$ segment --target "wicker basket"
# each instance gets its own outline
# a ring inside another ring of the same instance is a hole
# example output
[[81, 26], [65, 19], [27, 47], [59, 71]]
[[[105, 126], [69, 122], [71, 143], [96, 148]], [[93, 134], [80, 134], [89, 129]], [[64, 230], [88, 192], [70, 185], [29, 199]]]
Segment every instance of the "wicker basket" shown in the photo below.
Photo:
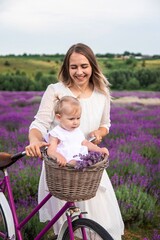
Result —
[[103, 170], [107, 167], [109, 162], [108, 161], [107, 157], [106, 157], [101, 161], [89, 167], [87, 167], [85, 171], [80, 170], [76, 170], [75, 168], [68, 165], [64, 167], [59, 167], [55, 160], [52, 160], [54, 159], [48, 157], [46, 153], [44, 153], [43, 156], [43, 160], [45, 161], [46, 177], [48, 188], [52, 195], [62, 200], [69, 201], [80, 201], [87, 200], [94, 197], [95, 196], [102, 176]]

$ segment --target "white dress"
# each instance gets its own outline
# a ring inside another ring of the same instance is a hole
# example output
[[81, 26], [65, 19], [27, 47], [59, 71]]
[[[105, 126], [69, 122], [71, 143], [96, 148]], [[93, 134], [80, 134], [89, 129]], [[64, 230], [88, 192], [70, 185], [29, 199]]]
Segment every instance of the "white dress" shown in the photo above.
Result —
[[[97, 222], [101, 225], [110, 233], [114, 240], [121, 240], [121, 237], [124, 233], [124, 225], [118, 203], [115, 194], [113, 187], [106, 171], [104, 171], [100, 185], [98, 189], [95, 197], [89, 200], [76, 203], [80, 207], [82, 211], [86, 211], [89, 213], [85, 216]], [[79, 99], [82, 107], [82, 112], [80, 128], [87, 138], [87, 134], [94, 130], [99, 128], [100, 126], [109, 129], [110, 125], [110, 99], [104, 95], [95, 90], [89, 98]], [[49, 85], [43, 96], [38, 112], [35, 117], [35, 120], [31, 124], [30, 128], [36, 128], [40, 130], [45, 138], [47, 131], [49, 131], [58, 124], [55, 121], [53, 113], [54, 111], [54, 95], [60, 94], [61, 96], [68, 95], [74, 96], [70, 89], [66, 87], [61, 83], [57, 83]], [[39, 213], [40, 213], [40, 221], [44, 222], [48, 220], [52, 219], [53, 215], [61, 208], [64, 203], [65, 202], [54, 197], [52, 197], [42, 208]], [[48, 189], [45, 178], [45, 173], [44, 164], [43, 162], [42, 169], [39, 183], [38, 198], [39, 203], [48, 193]], [[54, 229], [56, 234], [58, 233], [59, 229], [65, 218], [65, 216], [58, 221], [58, 224], [54, 225]]]
[[65, 129], [58, 125], [47, 134], [50, 135], [59, 139], [60, 141], [60, 142], [57, 146], [57, 152], [61, 153], [65, 158], [67, 161], [68, 162], [73, 159], [76, 160], [80, 160], [79, 155], [80, 154], [84, 155], [88, 154], [88, 148], [85, 146], [81, 145], [82, 143], [85, 139], [85, 137], [83, 133], [80, 129], [81, 128], [77, 128], [71, 131], [69, 131]]

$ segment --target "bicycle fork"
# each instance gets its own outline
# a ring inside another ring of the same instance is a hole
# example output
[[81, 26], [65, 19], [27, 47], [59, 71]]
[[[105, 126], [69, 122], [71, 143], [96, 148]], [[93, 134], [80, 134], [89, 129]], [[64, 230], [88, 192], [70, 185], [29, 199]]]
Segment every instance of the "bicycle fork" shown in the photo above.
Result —
[[[72, 221], [73, 219], [78, 217], [81, 218], [82, 218], [82, 214], [79, 208], [74, 206], [75, 207], [70, 207], [66, 212], [67, 219], [69, 230], [70, 240], [74, 240], [75, 238], [74, 239], [74, 234], [72, 225]], [[82, 231], [83, 240], [87, 240], [87, 236], [84, 228], [82, 227], [81, 231]]]

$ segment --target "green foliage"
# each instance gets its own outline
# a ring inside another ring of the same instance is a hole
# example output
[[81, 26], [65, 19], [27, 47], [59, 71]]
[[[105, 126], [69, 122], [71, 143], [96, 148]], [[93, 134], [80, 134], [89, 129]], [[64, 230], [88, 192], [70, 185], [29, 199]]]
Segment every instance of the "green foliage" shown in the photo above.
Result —
[[126, 89], [130, 90], [134, 89], [137, 90], [140, 88], [140, 84], [138, 80], [134, 77], [132, 78], [130, 78], [126, 85]]
[[[34, 239], [33, 238], [33, 236], [37, 236], [44, 227], [45, 224], [46, 226], [46, 223], [42, 223], [39, 221], [39, 217], [37, 213], [22, 229], [22, 235], [24, 240]], [[18, 215], [20, 219], [21, 220], [22, 220], [30, 213], [32, 209], [30, 208], [22, 208], [21, 206], [19, 213], [18, 211]], [[54, 233], [53, 229], [52, 227], [42, 239], [43, 240], [48, 240], [53, 239]]]
[[40, 80], [43, 75], [44, 74], [40, 71], [38, 71], [35, 76], [35, 81], [40, 81]]
[[126, 65], [130, 65], [132, 67], [136, 67], [136, 60], [133, 58], [129, 58], [125, 60]]
[[155, 91], [160, 91], [160, 76], [158, 76], [155, 78], [155, 82], [150, 84], [149, 87], [150, 90]]
[[27, 77], [24, 73], [20, 74], [18, 71], [18, 74], [12, 75], [8, 74], [4, 75], [0, 75], [0, 90], [15, 91], [42, 91], [46, 89], [46, 88], [49, 84], [57, 82], [57, 79], [55, 75], [43, 75], [43, 73], [39, 72], [35, 75], [35, 77], [34, 81], [33, 81]]
[[142, 67], [145, 67], [146, 65], [145, 60], [143, 60], [142, 63]]
[[8, 63], [10, 62], [6, 60], [4, 63], [4, 66], [10, 66], [12, 64]]
[[130, 78], [134, 76], [133, 75], [132, 71], [128, 70], [127, 71], [123, 70], [113, 70], [115, 71], [110, 71], [108, 74], [108, 78], [110, 83], [111, 83], [113, 89], [117, 89], [121, 90], [126, 89], [127, 84]]
[[156, 212], [156, 200], [149, 194], [145, 192], [144, 192], [142, 188], [133, 184], [129, 186], [125, 185], [121, 185], [117, 190], [116, 188], [116, 195], [119, 200], [121, 212], [122, 212], [123, 218], [126, 224], [133, 224], [137, 226], [139, 226], [143, 224], [147, 224], [153, 221], [154, 220], [154, 216]]
[[159, 147], [155, 146], [157, 145], [151, 145], [151, 143], [149, 147], [147, 143], [146, 145], [142, 146], [141, 147], [139, 151], [140, 154], [144, 157], [148, 159], [151, 159], [152, 161], [152, 163], [157, 164], [158, 162], [159, 157], [160, 155], [160, 151]]
[[38, 79], [36, 79], [35, 84], [35, 90], [42, 91], [47, 88], [48, 85], [52, 83], [56, 83], [57, 82], [57, 78], [53, 75], [40, 75], [42, 76]]
[[30, 90], [30, 85], [31, 81], [30, 80], [27, 76], [19, 75], [20, 74], [16, 75], [11, 75], [5, 74], [7, 75], [0, 75], [0, 90], [17, 91], [26, 91]]
[[151, 128], [153, 129], [148, 129], [148, 132], [154, 136], [158, 138], [160, 138], [160, 128], [156, 129], [158, 128]]
[[148, 69], [142, 69], [138, 70], [135, 74], [135, 75], [139, 82], [141, 87], [143, 88], [147, 88], [150, 84], [154, 83], [156, 79], [156, 72], [157, 72], [159, 76], [160, 76], [160, 70], [159, 73], [158, 72], [159, 71], [155, 71]]
[[112, 69], [113, 68], [113, 64], [110, 62], [106, 61], [105, 60], [104, 65], [107, 69]]
[[[17, 56], [0, 57], [0, 90], [7, 90], [11, 91], [15, 90], [20, 91], [38, 91], [45, 90], [46, 86], [51, 83], [57, 82], [57, 74], [61, 66], [64, 55], [58, 55], [60, 54], [52, 55], [28, 55], [24, 54], [23, 56]], [[113, 54], [97, 54], [97, 59], [100, 66], [104, 74], [108, 79], [111, 84], [111, 89], [126, 90], [149, 90], [160, 91], [160, 60], [156, 58], [148, 59], [137, 59], [133, 56], [142, 56], [139, 54], [135, 55], [128, 52], [125, 52], [123, 56], [117, 55], [117, 57]], [[128, 56], [128, 59], [125, 59], [125, 56]]]
[[57, 73], [55, 69], [51, 69], [53, 70], [50, 70], [49, 74], [54, 75], [58, 74]]
[[125, 90], [131, 90], [144, 89], [151, 90], [150, 87], [155, 90], [158, 91], [159, 88], [160, 90], [160, 71], [159, 69], [155, 70], [152, 69], [152, 70], [145, 68], [146, 69], [134, 70], [135, 71], [127, 70], [121, 70], [123, 69], [117, 70], [110, 70], [107, 75], [108, 79], [111, 84], [112, 89]]
[[116, 169], [116, 174], [119, 176], [123, 176], [124, 180], [126, 177], [127, 179], [129, 175], [137, 175], [137, 173], [143, 176], [147, 175], [146, 166], [132, 161], [132, 159], [127, 159], [123, 160], [123, 165], [120, 163], [118, 159], [115, 159], [110, 163], [111, 167], [109, 171], [109, 175], [112, 176], [113, 176], [115, 172], [115, 167]]
[[[15, 202], [21, 199], [22, 202], [29, 202], [33, 200], [37, 196], [37, 192], [39, 180], [40, 170], [40, 166], [37, 166], [36, 168], [32, 166], [28, 166], [26, 162], [26, 166], [24, 166], [25, 162], [23, 159], [23, 162], [16, 164], [20, 164], [19, 168], [18, 173], [13, 175], [11, 170], [10, 174], [11, 180]], [[34, 160], [37, 161], [37, 160], [38, 159]], [[22, 197], [23, 195], [23, 199]], [[15, 168], [15, 165], [14, 166]]]

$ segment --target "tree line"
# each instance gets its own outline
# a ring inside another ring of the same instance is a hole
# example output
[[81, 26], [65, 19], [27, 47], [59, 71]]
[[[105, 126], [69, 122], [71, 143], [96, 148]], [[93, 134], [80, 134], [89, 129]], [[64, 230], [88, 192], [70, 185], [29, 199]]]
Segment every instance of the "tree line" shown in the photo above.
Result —
[[[96, 57], [105, 58], [112, 58], [125, 56], [136, 57], [141, 57], [147, 59], [147, 58], [154, 59], [160, 59], [160, 55], [159, 54], [149, 55], [145, 55], [139, 52], [135, 53], [133, 52], [125, 51], [122, 53], [106, 53], [100, 54], [102, 53], [95, 53]], [[17, 57], [28, 58], [48, 58], [59, 59], [63, 60], [65, 54], [58, 54], [60, 53], [52, 54], [29, 54], [25, 53], [21, 55], [10, 54], [3, 56], [4, 55], [0, 55], [0, 57], [4, 58], [9, 57], [13, 57], [13, 58]]]
[[[143, 69], [127, 70], [120, 69], [118, 70], [108, 70], [106, 76], [111, 85], [111, 89], [116, 90], [145, 90], [160, 91], [160, 69], [153, 69], [141, 68]], [[15, 73], [8, 73], [0, 74], [0, 90], [5, 91], [44, 91], [49, 84], [58, 82], [57, 81], [57, 77], [56, 73], [52, 72], [47, 74], [45, 74], [42, 72], [37, 72], [36, 75], [32, 79], [23, 72], [18, 71]]]

